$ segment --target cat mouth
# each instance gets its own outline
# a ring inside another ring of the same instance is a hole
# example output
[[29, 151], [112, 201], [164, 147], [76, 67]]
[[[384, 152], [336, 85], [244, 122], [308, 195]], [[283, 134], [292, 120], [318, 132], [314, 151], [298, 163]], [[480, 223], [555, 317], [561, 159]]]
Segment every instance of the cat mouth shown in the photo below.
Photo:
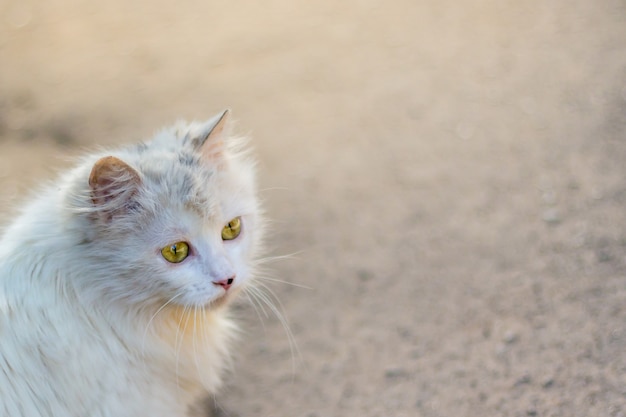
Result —
[[216, 297], [209, 301], [205, 308], [212, 309], [221, 307], [228, 303], [235, 298], [236, 294], [240, 291], [240, 286], [232, 287], [229, 284], [229, 288], [222, 290]]

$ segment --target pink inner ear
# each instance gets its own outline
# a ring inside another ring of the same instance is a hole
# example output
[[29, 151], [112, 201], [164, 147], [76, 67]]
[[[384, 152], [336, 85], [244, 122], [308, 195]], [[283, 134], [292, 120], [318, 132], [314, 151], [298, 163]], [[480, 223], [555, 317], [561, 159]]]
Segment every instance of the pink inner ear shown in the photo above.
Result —
[[222, 158], [223, 153], [224, 149], [224, 144], [223, 139], [219, 138], [210, 142], [206, 141], [201, 150], [201, 152], [203, 159], [214, 162]]
[[229, 110], [225, 110], [221, 115], [206, 137], [201, 148], [201, 153], [204, 159], [210, 161], [215, 162], [222, 158], [225, 144], [224, 142], [223, 133], [229, 114]]
[[111, 156], [107, 156], [102, 158], [95, 163], [92, 169], [89, 179], [89, 184], [92, 190], [92, 200], [96, 205], [101, 206], [111, 202], [112, 200], [121, 199], [119, 205], [123, 207], [136, 191], [141, 181], [138, 173], [130, 166], [118, 158]]

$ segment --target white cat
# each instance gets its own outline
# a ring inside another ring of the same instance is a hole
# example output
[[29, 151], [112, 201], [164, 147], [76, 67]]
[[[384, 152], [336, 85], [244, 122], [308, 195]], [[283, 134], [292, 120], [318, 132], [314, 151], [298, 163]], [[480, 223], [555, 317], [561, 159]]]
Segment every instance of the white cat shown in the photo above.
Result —
[[254, 177], [254, 164], [239, 149], [237, 141], [223, 133], [228, 111], [203, 124], [181, 124], [157, 134], [151, 142], [86, 157], [79, 166], [46, 188], [10, 224], [0, 242], [0, 415], [11, 417], [187, 416], [206, 393], [215, 393], [225, 369], [230, 366], [230, 343], [236, 330], [224, 306], [251, 280], [262, 228]]

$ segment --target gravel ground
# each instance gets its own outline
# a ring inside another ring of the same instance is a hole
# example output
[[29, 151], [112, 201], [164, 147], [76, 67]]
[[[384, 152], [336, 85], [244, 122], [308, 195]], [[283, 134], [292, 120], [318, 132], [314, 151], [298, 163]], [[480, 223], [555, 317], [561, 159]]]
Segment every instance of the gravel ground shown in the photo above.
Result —
[[537, 416], [626, 416], [626, 3], [622, 0], [504, 0], [286, 1], [162, 1], [0, 0], [0, 204], [4, 220], [30, 189], [69, 164], [68, 159], [86, 149], [134, 141], [179, 118], [204, 119], [225, 107], [233, 109], [239, 133], [250, 133], [258, 156], [263, 198], [272, 221], [267, 256], [292, 255], [272, 263], [271, 276], [286, 283], [268, 282], [281, 304], [289, 333], [273, 314], [260, 312], [244, 302], [236, 308], [245, 329], [229, 383], [215, 401], [222, 416], [380, 417]]

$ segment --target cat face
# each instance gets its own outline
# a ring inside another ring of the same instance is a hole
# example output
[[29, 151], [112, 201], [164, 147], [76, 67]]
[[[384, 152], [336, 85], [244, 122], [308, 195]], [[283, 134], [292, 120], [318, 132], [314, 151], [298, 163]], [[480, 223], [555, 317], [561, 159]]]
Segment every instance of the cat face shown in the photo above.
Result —
[[93, 247], [99, 252], [95, 264], [109, 272], [107, 278], [94, 283], [109, 297], [135, 304], [154, 303], [208, 308], [221, 305], [241, 289], [251, 277], [256, 249], [260, 236], [259, 210], [254, 181], [253, 164], [235, 150], [222, 133], [227, 112], [204, 124], [179, 125], [156, 136], [153, 141], [113, 156], [101, 158], [93, 165], [89, 180], [92, 210], [90, 220], [94, 230]]

